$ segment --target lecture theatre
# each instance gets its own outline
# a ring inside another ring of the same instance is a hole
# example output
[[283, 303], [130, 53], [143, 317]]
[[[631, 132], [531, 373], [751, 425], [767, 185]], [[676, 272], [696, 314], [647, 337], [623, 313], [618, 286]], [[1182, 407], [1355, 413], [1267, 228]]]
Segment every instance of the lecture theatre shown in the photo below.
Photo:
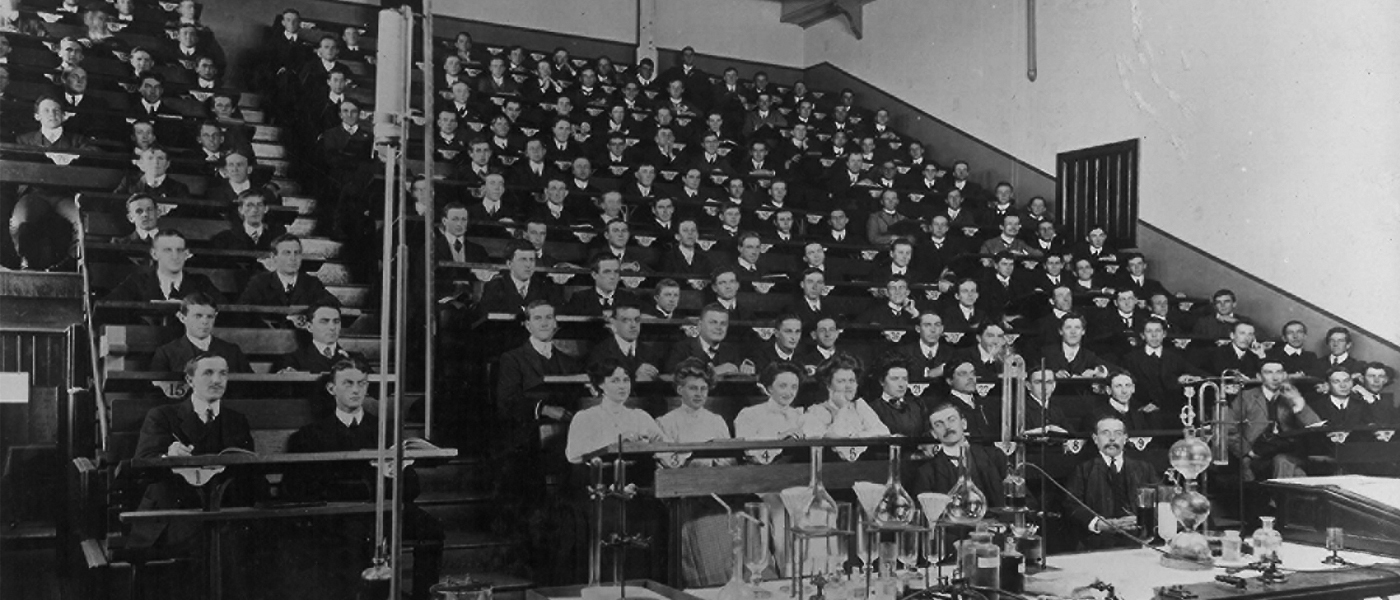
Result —
[[0, 0], [0, 405], [0, 598], [32, 600], [513, 600], [1361, 599], [1400, 597], [1400, 207], [1400, 5], [1390, 1], [776, 0]]

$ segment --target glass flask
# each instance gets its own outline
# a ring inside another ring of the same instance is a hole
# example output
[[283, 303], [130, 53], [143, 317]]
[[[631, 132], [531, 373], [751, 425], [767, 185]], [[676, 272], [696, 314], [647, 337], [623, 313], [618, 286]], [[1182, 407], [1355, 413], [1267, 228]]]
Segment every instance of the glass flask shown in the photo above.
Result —
[[745, 563], [744, 563], [746, 539], [745, 534], [747, 520], [737, 515], [730, 515], [728, 524], [729, 528], [732, 557], [731, 566], [731, 575], [728, 581], [720, 590], [718, 594], [718, 600], [749, 600], [754, 597], [744, 578]]
[[913, 498], [905, 489], [901, 482], [901, 448], [897, 446], [890, 446], [890, 453], [888, 478], [881, 497], [874, 510], [874, 520], [877, 525], [884, 527], [910, 524], [916, 513], [916, 507]]
[[964, 445], [962, 457], [958, 461], [958, 470], [959, 476], [957, 482], [949, 492], [951, 500], [947, 508], [947, 514], [950, 521], [960, 524], [969, 524], [979, 522], [986, 514], [987, 508], [985, 495], [971, 479], [968, 464], [971, 460], [969, 449]]
[[743, 547], [744, 566], [748, 568], [750, 577], [749, 596], [763, 598], [771, 596], [769, 592], [762, 590], [760, 586], [764, 571], [770, 564], [770, 546], [772, 542], [768, 526], [771, 521], [770, 509], [767, 504], [760, 502], [749, 502], [744, 505], [744, 511], [753, 519], [743, 519]]
[[822, 479], [823, 462], [822, 461], [823, 451], [822, 447], [811, 447], [811, 463], [809, 489], [811, 497], [797, 517], [797, 530], [806, 533], [828, 533], [835, 530], [838, 511], [837, 503], [824, 486]]
[[1169, 459], [1174, 470], [1181, 474], [1185, 480], [1185, 488], [1171, 499], [1171, 512], [1176, 521], [1180, 523], [1182, 530], [1168, 540], [1168, 556], [1199, 565], [1210, 565], [1212, 560], [1207, 538], [1197, 530], [1206, 523], [1211, 509], [1209, 500], [1195, 489], [1195, 479], [1211, 464], [1212, 454], [1209, 446], [1195, 435], [1194, 430], [1187, 428], [1185, 437], [1173, 444], [1169, 452]]
[[1025, 509], [1027, 505], [1027, 489], [1022, 465], [1018, 465], [1010, 469], [1003, 481], [1003, 487], [1005, 495], [1006, 508], [1013, 510]]
[[1274, 529], [1275, 517], [1266, 516], [1261, 517], [1262, 526], [1253, 533], [1251, 541], [1256, 559], [1262, 559], [1266, 558], [1277, 559], [1277, 554], [1282, 542], [1282, 537], [1280, 532]]

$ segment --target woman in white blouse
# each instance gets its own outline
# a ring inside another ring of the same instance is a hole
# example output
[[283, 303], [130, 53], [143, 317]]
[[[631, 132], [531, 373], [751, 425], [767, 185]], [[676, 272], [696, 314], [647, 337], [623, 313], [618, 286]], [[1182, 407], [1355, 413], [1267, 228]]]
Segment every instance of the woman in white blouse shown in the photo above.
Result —
[[[712, 587], [722, 585], [729, 577], [732, 566], [731, 539], [725, 510], [708, 498], [685, 498], [680, 500], [681, 522], [681, 569], [683, 583], [688, 587]], [[694, 357], [681, 361], [672, 378], [682, 404], [657, 420], [667, 442], [688, 443], [731, 439], [729, 427], [723, 418], [705, 408], [714, 378], [713, 369], [703, 360]], [[733, 458], [690, 458], [690, 453], [658, 454], [657, 461], [665, 468], [714, 466], [732, 464]]]
[[[730, 428], [723, 418], [705, 408], [714, 379], [713, 367], [698, 358], [693, 357], [683, 361], [677, 366], [673, 379], [677, 393], [681, 400], [681, 405], [657, 420], [666, 441], [676, 443], [692, 443], [731, 439]], [[732, 459], [690, 459], [690, 453], [670, 453], [656, 457], [662, 466], [670, 468], [685, 466], [709, 466], [732, 463]]]
[[[804, 411], [791, 405], [798, 392], [803, 367], [789, 361], [776, 361], [764, 369], [759, 381], [760, 389], [768, 395], [768, 400], [761, 404], [748, 407], [739, 412], [735, 420], [736, 438], [747, 440], [771, 440], [800, 439], [804, 437], [802, 422]], [[746, 450], [751, 460], [759, 464], [769, 464], [783, 451], [779, 449]]]
[[[816, 370], [816, 379], [827, 387], [828, 401], [807, 409], [802, 420], [803, 435], [808, 438], [863, 437], [889, 436], [890, 432], [870, 406], [863, 399], [855, 398], [859, 382], [861, 367], [859, 360], [849, 354], [841, 352], [824, 361]], [[844, 460], [853, 461], [864, 451], [865, 447], [838, 447], [833, 450]]]
[[589, 384], [599, 393], [599, 404], [576, 414], [569, 427], [565, 452], [568, 461], [577, 464], [582, 463], [584, 455], [615, 443], [620, 439], [625, 442], [661, 441], [664, 436], [656, 421], [645, 411], [624, 406], [630, 395], [632, 380], [625, 367], [618, 360], [603, 360], [588, 367]]

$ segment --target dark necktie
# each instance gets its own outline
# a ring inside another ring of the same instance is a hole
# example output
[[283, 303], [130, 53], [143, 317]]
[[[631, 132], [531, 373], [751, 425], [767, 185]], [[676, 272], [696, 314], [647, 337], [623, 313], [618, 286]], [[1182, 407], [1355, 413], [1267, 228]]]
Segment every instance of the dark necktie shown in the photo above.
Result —
[[294, 287], [294, 283], [286, 283], [284, 287], [285, 294], [290, 295], [292, 294]]
[[454, 253], [461, 254], [464, 248], [464, 245], [461, 239], [458, 239], [454, 241], [453, 247]]
[[327, 358], [333, 358], [335, 355], [335, 351], [334, 347], [326, 347], [323, 351], [323, 355]]
[[212, 408], [206, 408], [205, 417], [205, 424], [211, 424], [215, 421], [216, 416]]
[[172, 282], [166, 291], [166, 299], [171, 300], [176, 299], [178, 295], [177, 286]]

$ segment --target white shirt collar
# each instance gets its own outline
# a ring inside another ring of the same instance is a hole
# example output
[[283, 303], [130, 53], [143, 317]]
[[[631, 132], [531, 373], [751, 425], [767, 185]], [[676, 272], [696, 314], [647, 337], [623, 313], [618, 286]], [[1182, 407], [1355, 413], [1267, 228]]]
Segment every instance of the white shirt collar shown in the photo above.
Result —
[[816, 346], [816, 350], [824, 359], [832, 357], [837, 350], [834, 348], [827, 349], [820, 346]]
[[172, 284], [178, 290], [183, 280], [183, 271], [173, 277], [166, 274], [158, 269], [156, 272], [161, 293], [164, 293], [171, 288]]
[[1163, 349], [1160, 346], [1155, 348], [1149, 346], [1145, 347], [1145, 351], [1148, 356], [1152, 356], [1161, 357]]
[[1062, 342], [1062, 349], [1066, 358], [1071, 361], [1075, 359], [1080, 350], [1080, 346], [1071, 346]]
[[212, 337], [207, 337], [202, 340], [198, 340], [187, 335], [186, 338], [190, 343], [203, 352], [208, 352], [210, 348]]
[[318, 353], [324, 356], [329, 348], [333, 356], [338, 353], [338, 345], [330, 344], [326, 344], [313, 340], [313, 345], [316, 349]]
[[251, 238], [255, 236], [255, 234], [259, 236], [266, 232], [266, 225], [261, 225], [256, 228], [250, 227], [244, 222], [243, 227], [246, 234]]
[[63, 129], [61, 126], [54, 129], [41, 129], [41, 135], [51, 143], [57, 142], [56, 141], [63, 136]]
[[552, 341], [546, 342], [540, 341], [531, 336], [528, 341], [532, 348], [538, 353], [547, 358], [551, 358], [554, 347]]
[[216, 399], [212, 401], [207, 401], [198, 399], [191, 396], [191, 400], [195, 414], [203, 421], [208, 411], [212, 410], [214, 417], [217, 418], [221, 412], [221, 402]]
[[365, 414], [364, 409], [358, 409], [352, 413], [343, 411], [341, 408], [337, 407], [335, 411], [335, 415], [338, 421], [348, 427], [354, 424], [357, 424], [363, 421]]
[[1299, 356], [1304, 351], [1300, 348], [1297, 348], [1290, 345], [1285, 345], [1283, 349], [1285, 354], [1289, 356]]

